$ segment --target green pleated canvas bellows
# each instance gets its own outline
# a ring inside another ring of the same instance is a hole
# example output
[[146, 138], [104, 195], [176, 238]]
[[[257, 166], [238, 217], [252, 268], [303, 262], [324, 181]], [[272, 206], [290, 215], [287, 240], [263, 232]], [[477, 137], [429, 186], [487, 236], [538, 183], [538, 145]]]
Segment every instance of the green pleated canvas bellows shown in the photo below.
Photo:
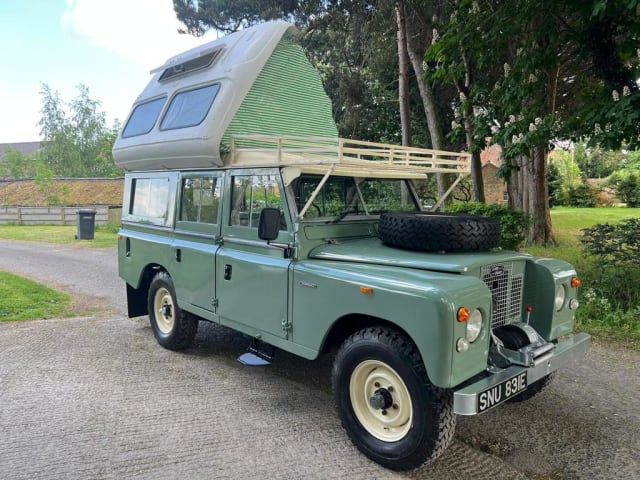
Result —
[[[309, 62], [300, 46], [284, 38], [278, 44], [246, 96], [224, 134], [221, 143], [221, 151], [229, 151], [229, 136], [253, 134], [266, 135], [283, 135], [329, 137], [338, 137], [338, 132], [332, 117], [331, 103], [325, 92], [318, 73]], [[236, 146], [251, 146], [247, 140], [236, 140]]]

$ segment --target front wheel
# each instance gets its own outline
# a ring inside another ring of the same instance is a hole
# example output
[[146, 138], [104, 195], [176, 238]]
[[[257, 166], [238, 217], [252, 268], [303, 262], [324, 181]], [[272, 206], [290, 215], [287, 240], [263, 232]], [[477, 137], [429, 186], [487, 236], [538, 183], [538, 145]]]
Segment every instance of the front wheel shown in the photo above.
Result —
[[171, 350], [181, 350], [191, 346], [197, 332], [198, 320], [190, 314], [180, 309], [177, 302], [173, 282], [170, 276], [165, 272], [161, 271], [154, 276], [149, 289], [148, 298], [148, 307], [150, 322], [154, 335], [160, 345]]
[[338, 414], [347, 433], [356, 447], [371, 459], [386, 467], [397, 470], [406, 470], [414, 468], [440, 455], [452, 441], [455, 427], [455, 417], [453, 413], [453, 399], [451, 391], [437, 388], [430, 383], [420, 356], [413, 344], [402, 334], [391, 329], [378, 327], [365, 329], [349, 336], [338, 352], [334, 365], [332, 379]]

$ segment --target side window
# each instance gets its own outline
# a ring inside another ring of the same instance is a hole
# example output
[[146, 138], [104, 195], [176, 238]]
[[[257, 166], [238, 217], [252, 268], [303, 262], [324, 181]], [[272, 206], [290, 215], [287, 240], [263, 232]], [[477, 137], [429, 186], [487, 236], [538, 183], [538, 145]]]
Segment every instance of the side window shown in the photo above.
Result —
[[164, 225], [168, 219], [168, 214], [170, 187], [170, 182], [168, 178], [136, 178], [132, 180], [130, 205], [128, 213], [146, 222], [158, 225]]
[[208, 177], [202, 177], [184, 178], [182, 181], [182, 195], [179, 221], [183, 221], [211, 224], [217, 224], [218, 209], [220, 200], [220, 183], [217, 177], [206, 176]]
[[[234, 176], [232, 180], [232, 189], [231, 212], [229, 222], [229, 226], [240, 226], [252, 228], [258, 228], [260, 213], [264, 207], [281, 208], [280, 191], [276, 177], [272, 175], [248, 175], [246, 176]], [[281, 226], [281, 230], [286, 230], [286, 223], [283, 218]]]
[[166, 130], [184, 128], [194, 126], [200, 124], [206, 116], [220, 88], [220, 84], [215, 84], [178, 93], [171, 101], [160, 125], [161, 130]]
[[156, 99], [137, 105], [134, 109], [122, 132], [122, 137], [125, 138], [149, 133], [155, 124], [166, 100], [166, 97]]

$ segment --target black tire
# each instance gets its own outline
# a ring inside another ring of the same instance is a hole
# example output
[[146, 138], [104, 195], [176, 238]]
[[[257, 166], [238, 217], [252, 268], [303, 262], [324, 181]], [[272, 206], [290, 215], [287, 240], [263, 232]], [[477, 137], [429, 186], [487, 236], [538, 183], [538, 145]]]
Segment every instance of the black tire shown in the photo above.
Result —
[[148, 308], [151, 327], [155, 337], [160, 345], [171, 350], [181, 350], [191, 346], [196, 335], [198, 324], [197, 318], [179, 308], [172, 279], [166, 272], [161, 271], [154, 276], [151, 282], [148, 294]]
[[379, 235], [383, 243], [394, 247], [413, 250], [458, 252], [471, 251], [485, 251], [497, 247], [500, 241], [500, 223], [498, 219], [466, 214], [450, 213], [450, 214], [419, 212], [388, 212], [381, 215], [379, 225]]
[[555, 372], [540, 379], [528, 386], [528, 388], [524, 391], [515, 396], [508, 399], [507, 402], [518, 403], [529, 400], [535, 396], [539, 393], [550, 384], [555, 375]]
[[431, 384], [420, 356], [415, 347], [405, 336], [391, 329], [379, 327], [361, 330], [347, 338], [337, 353], [332, 374], [332, 383], [337, 411], [343, 426], [354, 445], [372, 460], [388, 468], [396, 470], [406, 470], [418, 467], [427, 461], [437, 458], [451, 443], [455, 428], [455, 416], [453, 412], [453, 396], [451, 391], [438, 388]]

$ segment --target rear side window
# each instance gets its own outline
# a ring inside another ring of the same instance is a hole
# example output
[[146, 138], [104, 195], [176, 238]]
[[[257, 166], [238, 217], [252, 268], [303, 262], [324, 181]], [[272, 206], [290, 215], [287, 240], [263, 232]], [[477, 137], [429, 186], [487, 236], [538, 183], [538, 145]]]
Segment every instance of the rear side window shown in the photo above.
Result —
[[157, 225], [166, 225], [169, 210], [170, 182], [168, 178], [137, 178], [132, 180], [129, 214], [136, 217], [145, 222]]
[[204, 120], [220, 88], [219, 83], [178, 93], [172, 100], [163, 118], [160, 126], [161, 130], [166, 130], [184, 128], [198, 125]]
[[131, 137], [144, 134], [149, 133], [155, 124], [162, 109], [166, 101], [166, 97], [163, 97], [140, 104], [135, 107], [127, 123], [124, 128], [122, 135], [123, 138]]
[[210, 224], [216, 224], [217, 222], [220, 197], [220, 186], [219, 177], [204, 177], [184, 178], [182, 184], [182, 197], [180, 213], [180, 220], [183, 221]]

